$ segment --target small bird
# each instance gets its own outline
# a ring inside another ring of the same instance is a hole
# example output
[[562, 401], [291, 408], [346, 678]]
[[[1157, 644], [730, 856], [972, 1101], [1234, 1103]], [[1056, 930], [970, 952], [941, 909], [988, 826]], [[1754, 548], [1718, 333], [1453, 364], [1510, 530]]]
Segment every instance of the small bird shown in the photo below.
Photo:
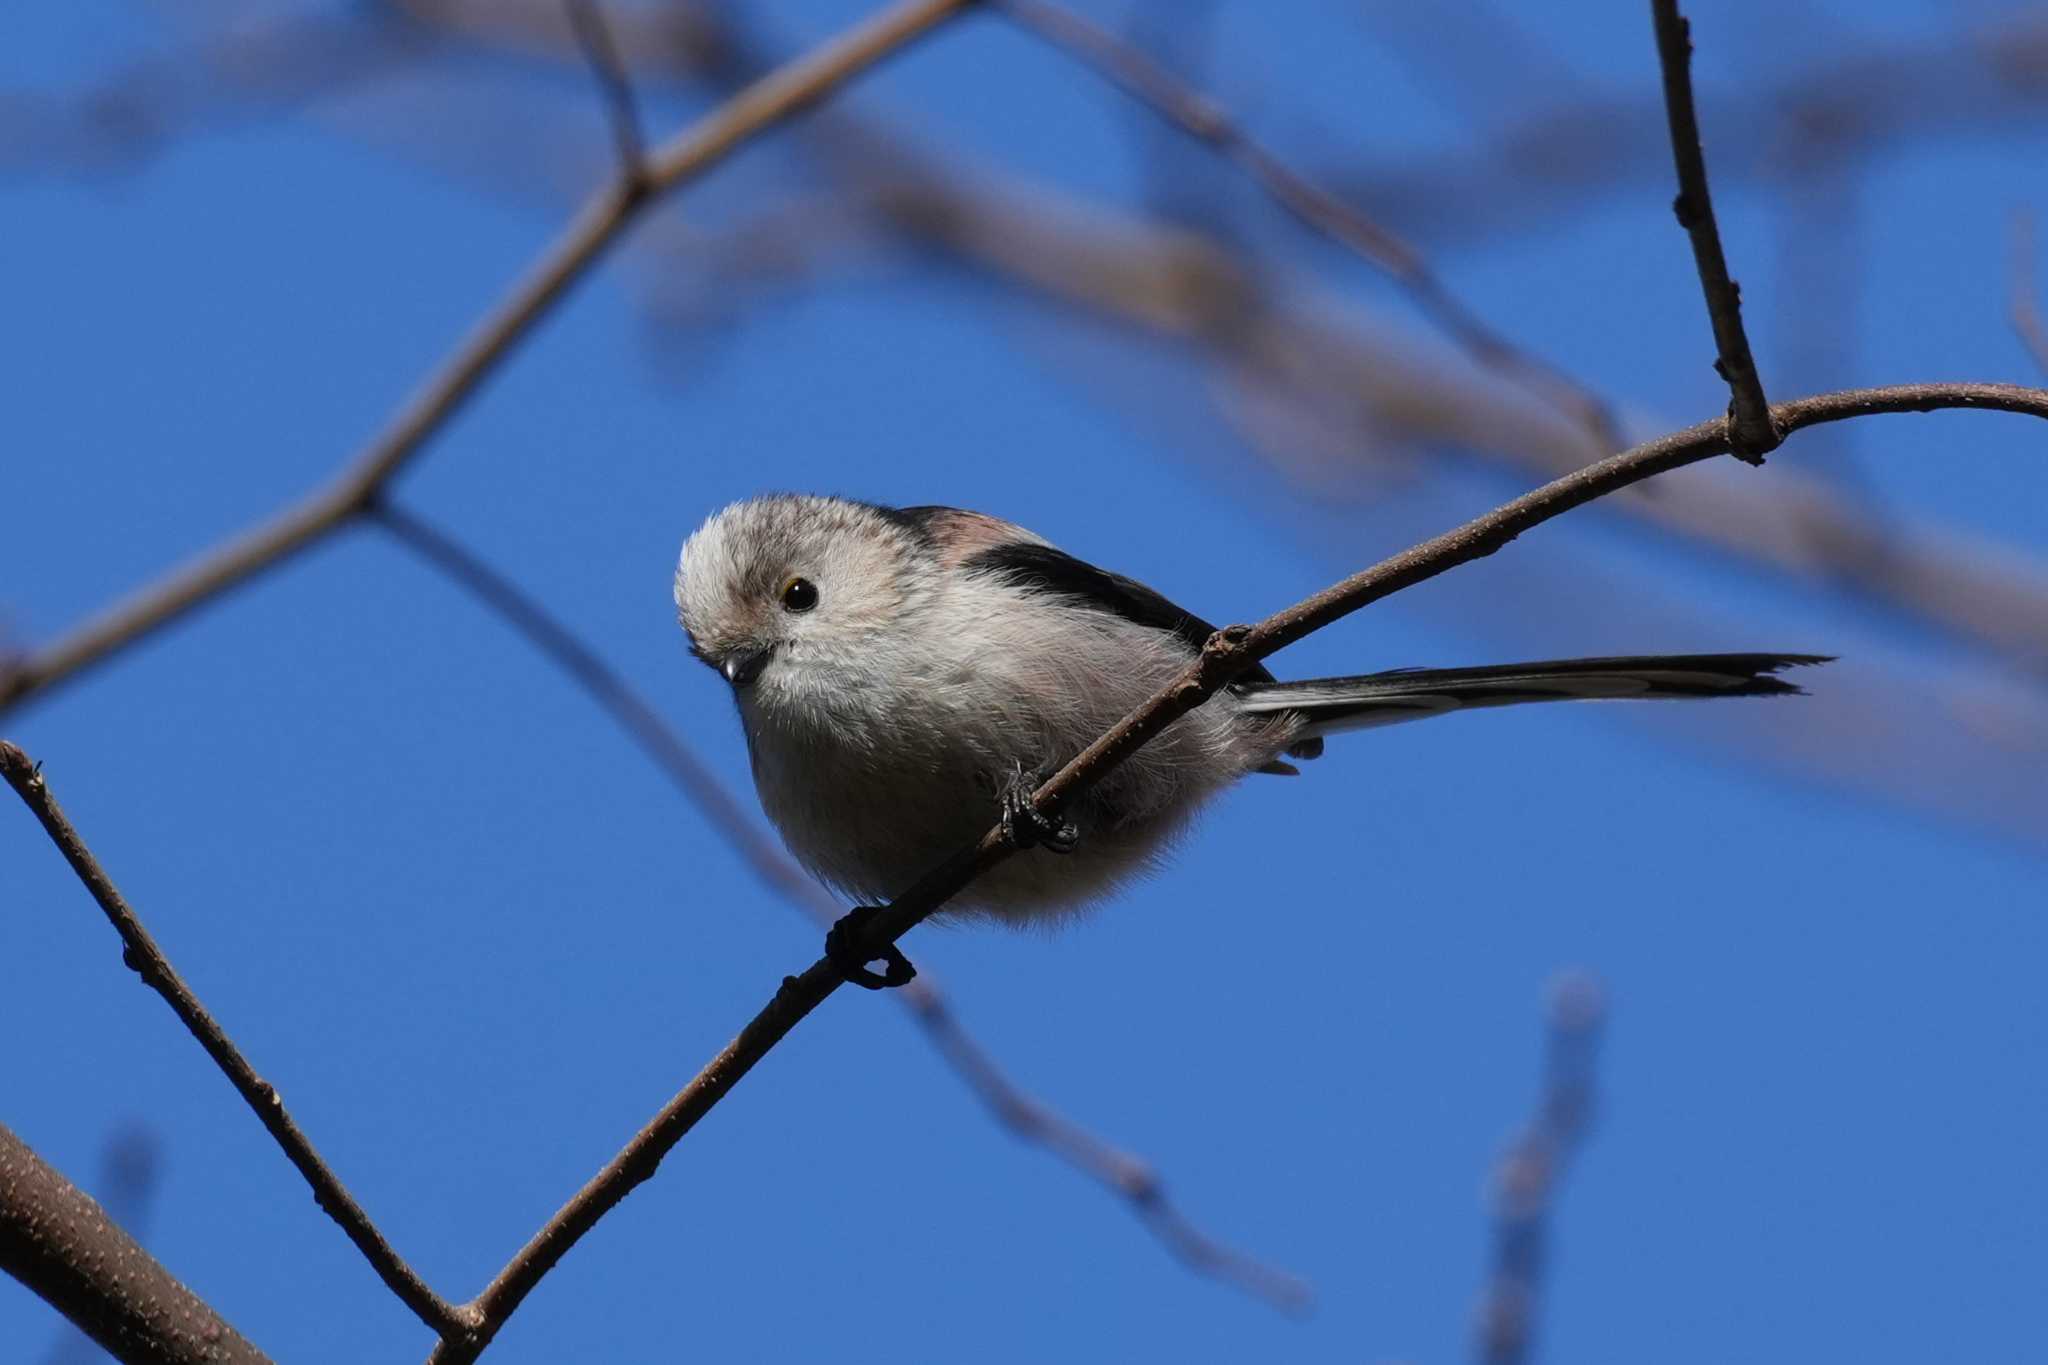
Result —
[[[942, 912], [1024, 923], [1065, 915], [1099, 900], [1156, 863], [1206, 799], [1248, 773], [1297, 774], [1292, 762], [1320, 756], [1325, 736], [1473, 708], [1543, 701], [1784, 696], [1803, 690], [1773, 675], [1785, 667], [1827, 662], [1820, 655], [1757, 653], [1594, 658], [1456, 669], [1413, 669], [1285, 683], [1257, 667], [1168, 728], [1074, 802], [1060, 822], [1040, 817], [1029, 797], [1043, 779], [1186, 668], [1215, 628], [1142, 583], [1068, 555], [1034, 533], [990, 515], [943, 506], [892, 508], [824, 495], [770, 495], [737, 502], [712, 515], [683, 545], [673, 592], [692, 652], [724, 676], [736, 699], [760, 802], [797, 859], [823, 881], [861, 900], [889, 899], [999, 821], [1015, 845], [1041, 851], [1010, 858], [975, 881]], [[858, 962], [839, 961], [851, 981], [888, 985]]]

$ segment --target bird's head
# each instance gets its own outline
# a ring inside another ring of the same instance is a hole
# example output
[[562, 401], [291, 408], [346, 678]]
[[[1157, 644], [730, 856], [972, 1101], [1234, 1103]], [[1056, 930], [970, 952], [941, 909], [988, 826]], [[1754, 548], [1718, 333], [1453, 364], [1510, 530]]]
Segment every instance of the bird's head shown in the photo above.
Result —
[[675, 602], [694, 654], [723, 675], [741, 697], [812, 674], [844, 675], [901, 621], [920, 593], [921, 544], [918, 536], [881, 509], [842, 499], [804, 495], [772, 495], [733, 503], [709, 518], [683, 545], [674, 585]]

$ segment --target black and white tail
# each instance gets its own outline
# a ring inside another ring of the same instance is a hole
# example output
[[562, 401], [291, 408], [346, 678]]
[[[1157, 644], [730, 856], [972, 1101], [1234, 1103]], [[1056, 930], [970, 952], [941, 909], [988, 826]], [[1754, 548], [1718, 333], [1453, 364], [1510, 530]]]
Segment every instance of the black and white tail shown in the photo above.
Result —
[[1828, 663], [1833, 656], [1794, 654], [1732, 653], [1594, 658], [1450, 669], [1405, 669], [1365, 675], [1286, 682], [1253, 681], [1233, 688], [1243, 708], [1251, 713], [1298, 712], [1309, 721], [1302, 738], [1414, 720], [1465, 709], [1550, 701], [1684, 699], [1803, 695], [1803, 689], [1774, 675], [1784, 668]]

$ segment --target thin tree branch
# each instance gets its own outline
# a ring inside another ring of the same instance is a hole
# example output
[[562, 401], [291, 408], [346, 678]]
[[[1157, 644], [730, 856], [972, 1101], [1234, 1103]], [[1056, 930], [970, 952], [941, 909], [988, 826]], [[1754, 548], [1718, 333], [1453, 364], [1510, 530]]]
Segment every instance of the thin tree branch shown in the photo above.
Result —
[[1180, 79], [1136, 45], [1080, 15], [1040, 0], [994, 0], [994, 8], [1021, 29], [1091, 70], [1244, 172], [1278, 205], [1304, 225], [1370, 263], [1394, 280], [1414, 303], [1482, 363], [1517, 378], [1589, 428], [1606, 451], [1621, 443], [1607, 402], [1556, 367], [1510, 342], [1451, 291], [1420, 252], [1374, 221], [1360, 209], [1301, 174], [1249, 134], [1214, 99]]
[[646, 175], [645, 140], [630, 83], [610, 29], [595, 0], [566, 0], [566, 7], [572, 30], [599, 84], [616, 149], [621, 179], [627, 183], [640, 183]]
[[662, 717], [583, 641], [507, 578], [440, 529], [386, 497], [368, 513], [395, 541], [463, 590], [519, 633], [536, 651], [559, 667], [613, 720], [725, 840], [766, 888], [827, 925], [843, 911], [823, 889], [774, 848], [718, 779]]
[[2015, 214], [2013, 228], [2013, 256], [2011, 276], [2010, 319], [2016, 333], [2039, 369], [2048, 375], [2048, 322], [2044, 322], [2039, 299], [2035, 262], [2036, 250], [2035, 216], [2031, 210], [2021, 210]]
[[137, 1365], [267, 1365], [268, 1359], [118, 1226], [100, 1205], [36, 1155], [15, 1133], [0, 1125], [0, 1268], [54, 1307], [114, 1358]]
[[[935, 155], [912, 135], [838, 105], [797, 132], [820, 176], [846, 186], [846, 206], [817, 205], [819, 240], [847, 253], [885, 228], [916, 249], [934, 248], [1008, 288], [1115, 320], [1143, 336], [1192, 343], [1218, 365], [1223, 415], [1295, 481], [1354, 476], [1403, 478], [1455, 450], [1537, 482], [1606, 454], [1574, 423], [1555, 422], [1460, 366], [1431, 362], [1385, 330], [1219, 243], [983, 165]], [[1693, 482], [1684, 498], [1631, 496], [1609, 505], [1615, 512], [1797, 580], [1851, 590], [1871, 602], [2038, 673], [2048, 635], [2048, 583], [2038, 563], [1920, 518], [1878, 517], [1825, 480], [1805, 477], [1763, 485], [1731, 475]], [[1516, 190], [1502, 165], [1602, 172], [1615, 156], [1651, 177], [1671, 174], [1671, 150], [1659, 100], [1582, 106], [1572, 119], [1591, 139], [1577, 149], [1525, 129], [1557, 155], [1500, 146], [1491, 176], [1504, 194]], [[676, 298], [693, 281], [733, 308], [731, 289], [760, 278], [729, 263], [734, 242], [759, 246], [753, 224], [684, 232], [671, 220], [635, 234], [652, 313], [670, 335], [686, 323]], [[1889, 48], [1869, 68], [1849, 62], [1822, 74], [1828, 88], [1806, 101], [1787, 85], [1765, 93], [1837, 131], [1814, 155], [1817, 166], [1887, 112], [1922, 117], [1885, 93], [1926, 75]], [[721, 90], [767, 65], [773, 52], [728, 21], [732, 10], [705, 9], [694, 52], [712, 54], [702, 65], [672, 58], [665, 69], [701, 76]], [[2048, 26], [1999, 28], [1999, 71], [2032, 72], [2048, 54]], [[1776, 126], [1735, 99], [1701, 109], [1707, 120], [1766, 131]], [[1958, 48], [1933, 59], [1975, 79], [1983, 54]], [[1739, 144], [1717, 155], [1716, 172], [1753, 172]], [[1404, 215], [1412, 205], [1383, 187], [1363, 197]], [[475, 28], [441, 28], [450, 38], [491, 41]], [[798, 236], [786, 219], [770, 241], [787, 247]], [[641, 44], [629, 55], [658, 64], [664, 55]], [[1651, 116], [1650, 138], [1638, 135], [1644, 112]], [[1287, 427], [1260, 426], [1284, 415]]]
[[1553, 984], [1550, 995], [1543, 1089], [1533, 1118], [1502, 1157], [1495, 1175], [1493, 1265], [1479, 1311], [1475, 1356], [1481, 1365], [1523, 1365], [1531, 1358], [1548, 1242], [1547, 1223], [1558, 1189], [1588, 1131], [1594, 1112], [1595, 1059], [1607, 1007], [1599, 983], [1584, 973], [1570, 973]]
[[[1402, 476], [1452, 449], [1541, 481], [1603, 455], [1576, 424], [1557, 423], [1457, 367], [1429, 363], [1386, 332], [1287, 285], [1223, 245], [982, 166], [929, 157], [902, 133], [841, 108], [804, 126], [820, 170], [849, 184], [849, 206], [837, 212], [819, 205], [822, 240], [842, 248], [855, 233], [886, 226], [917, 247], [933, 246], [1005, 287], [1108, 318], [1149, 337], [1194, 342], [1222, 366], [1227, 416], [1291, 478], [1322, 482], [1331, 467], [1370, 477], [1383, 454], [1385, 472]], [[1631, 496], [1609, 505], [1615, 512], [1801, 581], [1855, 590], [1870, 602], [2039, 672], [2048, 635], [2048, 583], [2035, 563], [1921, 519], [1878, 518], [1826, 481], [1808, 476], [1760, 484], [1732, 476], [1693, 482], [1685, 497]], [[740, 275], [713, 238], [658, 223], [635, 239], [662, 291], [693, 277], [719, 290]], [[1260, 409], [1308, 424], [1277, 436], [1260, 431]], [[751, 66], [758, 58], [741, 36], [727, 35], [723, 47]], [[679, 325], [672, 294], [649, 305], [670, 328]], [[724, 230], [729, 243], [750, 243], [753, 229], [743, 222]], [[1660, 125], [1654, 148], [1668, 169], [1670, 145]]]
[[1018, 1089], [952, 1014], [950, 1003], [935, 990], [917, 991], [929, 973], [924, 971], [899, 992], [935, 1045], [994, 1115], [1022, 1141], [1040, 1145], [1071, 1166], [1082, 1171], [1125, 1200], [1151, 1232], [1190, 1270], [1226, 1282], [1288, 1314], [1305, 1314], [1313, 1304], [1314, 1292], [1305, 1280], [1226, 1245], [1200, 1229], [1170, 1199], [1161, 1178], [1148, 1162], [1115, 1148]]
[[[1161, 730], [1257, 662], [1362, 607], [1500, 549], [1526, 531], [1561, 514], [1659, 474], [1731, 452], [1729, 423], [1715, 419], [1637, 446], [1545, 484], [1476, 519], [1370, 567], [1253, 626], [1220, 630], [1183, 674], [1075, 758], [1033, 795], [1039, 811], [1050, 818]], [[1787, 435], [1804, 427], [1878, 414], [1960, 409], [2005, 411], [2048, 419], [2048, 390], [2001, 384], [1935, 383], [1838, 391], [1776, 405], [1770, 416]], [[887, 933], [909, 927], [929, 914], [928, 899], [953, 895], [969, 877], [1007, 856], [996, 828], [974, 848], [927, 877], [871, 921], [861, 946], [880, 948]]]
[[460, 1340], [445, 1340], [429, 1355], [429, 1365], [457, 1365], [473, 1361], [524, 1299], [571, 1247], [630, 1192], [653, 1175], [664, 1157], [768, 1051], [841, 984], [837, 968], [822, 958], [799, 977], [786, 977], [767, 1006], [687, 1085], [536, 1233], [482, 1292], [466, 1306], [477, 1316], [476, 1334]]
[[[403, 545], [495, 614], [562, 670], [611, 718], [737, 853], [763, 886], [827, 927], [844, 908], [773, 846], [714, 775], [667, 722], [583, 641], [507, 578], [440, 529], [388, 499], [380, 499], [370, 515]], [[1151, 1164], [1086, 1131], [1016, 1085], [963, 1025], [927, 970], [896, 994], [944, 1060], [996, 1120], [1021, 1142], [1043, 1148], [1123, 1200], [1166, 1248], [1192, 1270], [1232, 1284], [1288, 1313], [1304, 1311], [1313, 1295], [1301, 1279], [1230, 1248], [1202, 1231], [1173, 1205]]]
[[388, 1243], [287, 1112], [278, 1090], [259, 1075], [177, 972], [127, 903], [55, 800], [37, 764], [13, 744], [0, 739], [0, 773], [38, 820], [122, 940], [124, 963], [162, 997], [235, 1088], [314, 1191], [316, 1202], [345, 1232], [391, 1291], [430, 1328], [444, 1335], [464, 1329], [463, 1314], [433, 1292]]
[[[1252, 627], [1232, 627], [1216, 633], [1189, 668], [1067, 764], [1032, 795], [1037, 810], [1051, 818], [1149, 740], [1254, 663], [1363, 606], [1499, 550], [1525, 531], [1588, 502], [1664, 472], [1730, 453], [1730, 423], [1717, 418], [1635, 447], [1545, 485], [1481, 517], [1372, 566]], [[478, 1316], [478, 1335], [462, 1343], [444, 1343], [430, 1359], [441, 1364], [468, 1361], [578, 1239], [658, 1168], [662, 1159], [770, 1050], [842, 984], [838, 968], [822, 957], [799, 976], [786, 977], [770, 1002], [619, 1153], [563, 1206], [468, 1307]], [[1782, 431], [1875, 414], [1958, 408], [2015, 412], [2048, 420], [2048, 390], [1968, 383], [1908, 385], [1824, 394], [1779, 405], [1771, 414]], [[873, 917], [856, 945], [872, 958], [1012, 851], [999, 825], [934, 869]]]
[[975, 0], [902, 0], [750, 85], [647, 156], [644, 178], [614, 183], [591, 199], [524, 277], [330, 486], [163, 578], [0, 674], [0, 713], [77, 675], [303, 549], [362, 512], [372, 497], [407, 465], [541, 318], [614, 242], [646, 203], [715, 167], [748, 139], [793, 115], [969, 7]]
[[[1385, 330], [1216, 243], [950, 155], [940, 158], [903, 131], [838, 107], [801, 125], [811, 169], [845, 188], [843, 205], [821, 196], [813, 241], [845, 253], [889, 239], [943, 253], [1009, 289], [1120, 322], [1137, 338], [1191, 341], [1215, 363], [1226, 419], [1279, 462], [1280, 478], [1327, 477], [1406, 477], [1453, 450], [1530, 479], [1548, 479], [1604, 454], [1576, 423], [1553, 422], [1459, 367], [1432, 364]], [[1614, 511], [1800, 582], [1823, 583], [2038, 673], [2048, 635], [2048, 583], [2037, 562], [1918, 517], [1876, 517], [1828, 483], [1805, 477], [1796, 482], [1698, 481], [1682, 498], [1628, 497]], [[243, 25], [179, 53], [171, 67], [131, 66], [63, 103], [71, 120], [36, 143], [68, 151], [87, 128], [100, 140], [73, 170], [134, 163], [107, 141], [124, 129], [155, 126], [162, 100], [282, 111], [336, 85], [323, 61], [373, 31], [380, 46], [350, 59], [362, 72], [412, 70], [455, 44], [486, 59], [578, 61], [557, 0], [509, 0], [497, 5], [408, 0], [378, 11], [376, 24]], [[2033, 108], [2009, 84], [2048, 71], [2048, 24], [2002, 24], [1981, 43], [1886, 48], [1716, 103], [1702, 90], [1701, 119], [1736, 130], [1717, 150], [1716, 181], [1783, 174], [1782, 144], [1786, 109], [1832, 130], [1825, 143], [1806, 148], [1816, 173], [1840, 174], [1845, 151], [1877, 151], [1926, 126], [1985, 127], [1974, 106], [1991, 100], [2007, 123]], [[1514, 167], [1567, 172], [1544, 182], [1581, 207], [1642, 177], [1672, 174], [1660, 93], [1648, 104], [1634, 98], [1575, 104], [1487, 149], [1490, 212], [1502, 221], [1539, 221], [1545, 209]], [[685, 231], [674, 221], [641, 222], [631, 246], [643, 256], [642, 305], [669, 337], [702, 315], [676, 305], [682, 291], [708, 288], [718, 308], [742, 307], [762, 276], [761, 251], [799, 253], [796, 223], [785, 216], [761, 243], [756, 222]], [[629, 68], [651, 80], [693, 79], [726, 91], [769, 68], [771, 56], [716, 7], [612, 8], [606, 17]], [[566, 132], [559, 142], [463, 169], [496, 194], [532, 195], [536, 160], [554, 183], [587, 183], [589, 142]], [[1444, 157], [1427, 170], [1345, 186], [1345, 172], [1324, 170], [1320, 178], [1348, 197], [1412, 219], [1419, 200], [1440, 200]], [[116, 129], [93, 123], [93, 113], [142, 102]], [[221, 115], [183, 116], [171, 132], [226, 126]], [[195, 71], [206, 73], [205, 91], [185, 93]]]
[[1717, 346], [1716, 369], [1730, 389], [1731, 453], [1752, 464], [1762, 464], [1763, 456], [1780, 445], [1784, 434], [1772, 425], [1771, 414], [1743, 326], [1739, 286], [1731, 279], [1718, 230], [1708, 183], [1690, 76], [1692, 48], [1688, 21], [1681, 14], [1677, 0], [1651, 0], [1668, 122], [1679, 186], [1672, 210], [1689, 236]]
[[[1960, 139], [2037, 133], [2048, 88], [2048, 16], [2032, 5], [1943, 12], [1958, 20], [1943, 31], [1881, 32], [1838, 24], [1839, 40], [1824, 48], [1796, 43], [1779, 23], [1768, 31], [1780, 50], [1797, 51], [1797, 62], [1751, 63], [1740, 88], [1705, 101], [1705, 117], [1718, 128], [1716, 174], [1722, 183], [1774, 181], [1787, 118], [1819, 121], [1840, 132], [1819, 151], [1828, 162], [1875, 165]], [[1323, 173], [1329, 181], [1432, 241], [1474, 244], [1542, 230], [1598, 210], [1664, 175], [1671, 162], [1668, 141], [1661, 128], [1661, 95], [1601, 91], [1546, 104], [1458, 148], [1403, 146], [1380, 155], [1355, 154]], [[1723, 4], [1714, 11], [1737, 16], [1745, 12]], [[1526, 4], [1518, 13], [1546, 13]]]

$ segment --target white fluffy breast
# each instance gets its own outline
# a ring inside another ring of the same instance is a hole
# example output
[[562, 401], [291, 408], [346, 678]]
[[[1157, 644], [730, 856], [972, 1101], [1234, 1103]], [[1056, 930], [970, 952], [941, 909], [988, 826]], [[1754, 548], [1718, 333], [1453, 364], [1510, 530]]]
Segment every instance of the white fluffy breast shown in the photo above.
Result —
[[[995, 574], [934, 570], [943, 576], [887, 627], [864, 631], [844, 649], [812, 651], [773, 663], [742, 704], [760, 798], [795, 853], [817, 874], [856, 897], [891, 898], [997, 821], [1001, 789], [1014, 771], [1048, 774], [1181, 672], [1192, 653], [1171, 635], [1055, 595], [1029, 591]], [[1066, 856], [1035, 848], [1014, 856], [963, 893], [959, 907], [1016, 919], [1074, 908], [1100, 898], [1147, 865], [1207, 795], [1274, 756], [1284, 741], [1283, 723], [1240, 717], [1228, 697], [1220, 697], [1172, 727], [1111, 774], [1069, 814], [1081, 828], [1080, 847]]]

